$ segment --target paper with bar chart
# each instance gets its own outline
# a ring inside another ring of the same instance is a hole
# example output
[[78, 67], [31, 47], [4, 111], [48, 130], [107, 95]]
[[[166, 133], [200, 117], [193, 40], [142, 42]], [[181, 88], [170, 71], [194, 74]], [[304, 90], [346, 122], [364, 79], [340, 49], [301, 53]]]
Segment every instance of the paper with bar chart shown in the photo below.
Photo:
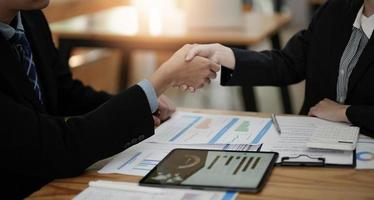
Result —
[[117, 155], [105, 166], [98, 173], [112, 173], [133, 175], [140, 176], [144, 176], [162, 160], [168, 153], [174, 149], [178, 148], [199, 149], [208, 149], [225, 150], [248, 151], [258, 151], [259, 145], [240, 144], [236, 144], [214, 145], [181, 145], [159, 144], [155, 144], [143, 142], [130, 148]]
[[242, 116], [220, 115], [201, 114], [185, 112], [178, 112], [169, 120], [156, 129], [156, 132], [154, 136], [147, 140], [147, 142], [177, 144], [256, 144], [260, 143], [263, 137], [271, 127], [272, 123], [269, 118], [249, 117]]

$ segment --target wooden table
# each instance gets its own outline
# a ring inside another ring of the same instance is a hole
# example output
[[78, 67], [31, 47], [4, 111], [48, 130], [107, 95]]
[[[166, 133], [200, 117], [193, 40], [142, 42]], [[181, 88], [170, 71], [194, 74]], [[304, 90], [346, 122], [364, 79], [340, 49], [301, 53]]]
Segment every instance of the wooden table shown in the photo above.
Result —
[[[192, 43], [220, 43], [232, 47], [243, 48], [260, 43], [267, 38], [271, 38], [273, 44], [273, 48], [278, 49], [280, 48], [279, 30], [283, 27], [290, 21], [291, 15], [288, 13], [269, 15], [251, 12], [244, 15], [243, 18], [243, 28], [231, 29], [199, 30], [169, 31], [164, 30], [161, 34], [156, 36], [145, 33], [139, 33], [132, 27], [125, 24], [121, 28], [121, 20], [125, 20], [127, 17], [121, 17], [113, 18], [113, 13], [121, 14], [125, 15], [126, 9], [129, 13], [129, 7], [123, 7], [108, 10], [94, 14], [84, 15], [67, 20], [51, 24], [53, 34], [58, 40], [61, 58], [67, 66], [73, 48], [81, 47], [100, 47], [120, 49], [123, 53], [122, 60], [122, 75], [121, 88], [126, 88], [127, 84], [127, 77], [130, 59], [130, 54], [133, 50], [142, 49], [160, 51], [176, 51], [185, 44]], [[244, 87], [243, 91], [246, 110], [257, 111], [254, 95], [252, 87]], [[284, 108], [284, 113], [292, 113], [290, 99], [287, 87], [282, 87], [281, 91]], [[185, 28], [185, 25], [181, 25], [170, 29], [177, 30]], [[118, 10], [123, 8], [123, 13]], [[119, 22], [116, 26], [116, 21]]]
[[[273, 172], [263, 190], [258, 194], [247, 194], [241, 193], [237, 199], [242, 200], [252, 199], [271, 200], [285, 200], [296, 199], [301, 200], [324, 199], [332, 200], [337, 199], [352, 199], [356, 200], [365, 199], [374, 199], [374, 170], [359, 170], [343, 168], [283, 167], [276, 167]], [[135, 182], [139, 181], [141, 177], [114, 174], [108, 175], [99, 174], [94, 171], [89, 171], [79, 177], [73, 178], [56, 180], [52, 182], [33, 194], [29, 199], [47, 200], [48, 199], [70, 199], [86, 188], [89, 181], [103, 179], [103, 180], [122, 181]], [[258, 113], [240, 112], [188, 109], [181, 109], [184, 111], [191, 111], [200, 113], [221, 114], [228, 114], [252, 116], [270, 116], [265, 113], [260, 114]]]

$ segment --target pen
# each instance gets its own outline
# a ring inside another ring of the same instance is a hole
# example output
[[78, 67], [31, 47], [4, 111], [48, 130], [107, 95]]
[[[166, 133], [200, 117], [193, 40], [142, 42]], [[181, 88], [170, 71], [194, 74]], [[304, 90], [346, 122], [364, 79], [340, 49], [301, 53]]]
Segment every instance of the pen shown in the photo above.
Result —
[[276, 117], [277, 116], [273, 113], [271, 116], [272, 123], [273, 123], [276, 130], [279, 134], [281, 134], [281, 130], [277, 120]]

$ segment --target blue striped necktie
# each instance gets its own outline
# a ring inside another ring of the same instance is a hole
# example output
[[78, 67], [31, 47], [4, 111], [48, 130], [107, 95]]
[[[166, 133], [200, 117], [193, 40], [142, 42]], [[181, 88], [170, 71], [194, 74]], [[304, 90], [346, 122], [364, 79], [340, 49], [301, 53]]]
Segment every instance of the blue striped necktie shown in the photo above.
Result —
[[16, 29], [16, 31], [13, 37], [9, 40], [15, 49], [19, 60], [24, 67], [27, 76], [34, 90], [36, 97], [39, 102], [39, 103], [43, 104], [42, 96], [36, 67], [34, 61], [31, 47], [30, 46], [29, 42], [27, 39], [24, 31], [19, 29]]

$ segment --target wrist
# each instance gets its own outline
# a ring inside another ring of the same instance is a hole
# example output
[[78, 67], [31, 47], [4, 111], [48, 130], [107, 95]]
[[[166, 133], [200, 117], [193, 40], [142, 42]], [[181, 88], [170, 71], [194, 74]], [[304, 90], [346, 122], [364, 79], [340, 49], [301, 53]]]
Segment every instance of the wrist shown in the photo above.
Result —
[[340, 109], [340, 114], [342, 123], [343, 122], [350, 123], [349, 119], [348, 118], [346, 113], [349, 106], [350, 105], [342, 105]]
[[234, 70], [235, 68], [235, 56], [233, 50], [231, 48], [224, 46], [222, 46], [223, 56], [222, 54], [220, 64], [223, 65], [228, 68]]
[[158, 70], [150, 77], [149, 81], [151, 82], [155, 89], [157, 96], [159, 96], [164, 93], [167, 89], [173, 85], [173, 81], [172, 79], [164, 69], [163, 71], [164, 67], [162, 65], [159, 70]]

